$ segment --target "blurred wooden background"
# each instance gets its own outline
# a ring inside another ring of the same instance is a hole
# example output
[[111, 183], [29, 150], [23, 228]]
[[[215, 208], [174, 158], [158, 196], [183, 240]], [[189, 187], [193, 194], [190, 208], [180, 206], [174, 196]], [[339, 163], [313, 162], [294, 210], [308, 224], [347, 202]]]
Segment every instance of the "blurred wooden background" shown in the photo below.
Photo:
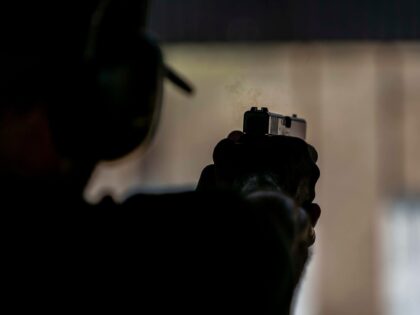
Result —
[[318, 229], [318, 241], [298, 302], [297, 314], [349, 315], [388, 314], [384, 306], [385, 276], [382, 248], [383, 234], [379, 223], [386, 214], [385, 207], [394, 200], [406, 196], [420, 196], [420, 149], [418, 137], [420, 130], [420, 44], [407, 42], [395, 43], [363, 42], [297, 43], [221, 44], [167, 44], [164, 48], [168, 62], [195, 84], [198, 93], [193, 97], [188, 97], [167, 83], [160, 127], [153, 143], [147, 150], [140, 149], [118, 162], [104, 163], [99, 166], [86, 192], [89, 200], [96, 201], [106, 192], [121, 200], [135, 191], [153, 192], [194, 188], [203, 167], [210, 163], [214, 145], [232, 130], [242, 128], [242, 114], [251, 106], [268, 106], [271, 111], [287, 114], [295, 113], [308, 120], [308, 140], [319, 150], [321, 177], [317, 187], [317, 199], [323, 210]]

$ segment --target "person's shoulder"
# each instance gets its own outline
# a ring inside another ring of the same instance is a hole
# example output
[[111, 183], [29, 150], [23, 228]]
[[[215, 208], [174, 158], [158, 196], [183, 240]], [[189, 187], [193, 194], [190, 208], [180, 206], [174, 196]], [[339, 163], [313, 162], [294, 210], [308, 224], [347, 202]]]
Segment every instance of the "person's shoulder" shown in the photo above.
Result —
[[243, 199], [238, 195], [232, 192], [228, 192], [214, 191], [210, 192], [188, 191], [189, 192], [160, 194], [136, 194], [127, 199], [122, 205], [128, 209], [147, 209], [151, 207], [155, 209], [186, 209], [190, 207], [198, 207], [202, 208], [213, 207], [221, 204], [228, 205], [238, 205], [243, 204]]
[[247, 202], [240, 196], [232, 192], [219, 192], [221, 191], [206, 192], [190, 191], [192, 192], [175, 193], [156, 195], [149, 195], [141, 194], [135, 195], [125, 201], [121, 206], [122, 209], [125, 214], [134, 218], [138, 221], [147, 222], [159, 222], [159, 224], [169, 224], [173, 223], [182, 226], [187, 226], [200, 222], [201, 227], [213, 225], [220, 226], [224, 222], [223, 224], [230, 223], [245, 219], [252, 211]]

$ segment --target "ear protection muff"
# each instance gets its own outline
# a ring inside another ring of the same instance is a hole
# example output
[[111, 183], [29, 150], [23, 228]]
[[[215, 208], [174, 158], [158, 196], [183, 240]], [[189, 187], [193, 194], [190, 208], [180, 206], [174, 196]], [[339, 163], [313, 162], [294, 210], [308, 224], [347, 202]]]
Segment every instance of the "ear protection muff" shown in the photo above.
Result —
[[161, 108], [163, 79], [167, 71], [164, 65], [161, 51], [157, 44], [145, 34], [140, 34], [140, 22], [125, 20], [124, 12], [130, 12], [137, 8], [127, 6], [128, 1], [101, 1], [94, 14], [87, 33], [89, 37], [82, 57], [74, 61], [68, 60], [65, 70], [61, 69], [55, 88], [54, 97], [51, 101], [50, 120], [56, 144], [60, 153], [64, 156], [81, 160], [109, 160], [118, 158], [128, 153], [141, 144], [148, 141], [155, 131]]

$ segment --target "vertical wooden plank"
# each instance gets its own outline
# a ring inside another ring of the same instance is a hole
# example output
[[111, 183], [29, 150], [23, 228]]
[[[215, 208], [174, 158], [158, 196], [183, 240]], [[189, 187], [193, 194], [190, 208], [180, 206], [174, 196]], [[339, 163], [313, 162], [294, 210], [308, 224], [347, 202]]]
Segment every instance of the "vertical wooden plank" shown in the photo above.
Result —
[[403, 70], [404, 92], [405, 105], [403, 110], [404, 120], [404, 174], [406, 193], [416, 195], [420, 195], [420, 108], [420, 44], [416, 43], [404, 44], [402, 54]]
[[376, 313], [374, 297], [375, 284], [372, 275], [374, 271], [373, 258], [374, 241], [372, 228], [375, 222], [374, 211], [376, 204], [376, 187], [375, 102], [375, 65], [372, 45], [348, 44], [329, 45], [325, 60], [322, 89], [322, 143], [320, 151], [322, 152], [322, 191], [324, 195], [322, 199], [323, 217], [320, 221], [322, 266], [322, 285], [320, 294], [321, 306], [320, 314], [350, 314], [368, 315]]
[[401, 46], [393, 45], [386, 45], [382, 44], [377, 47], [376, 56], [377, 98], [377, 116], [378, 180], [379, 198], [384, 199], [393, 198], [403, 192], [405, 184], [404, 163], [405, 150], [404, 139], [404, 95], [403, 64], [401, 50]]
[[[324, 59], [325, 48], [320, 44], [306, 44], [294, 43], [289, 48], [289, 67], [291, 91], [291, 101], [293, 106], [293, 110], [307, 120], [308, 127], [307, 132], [307, 141], [316, 147], [319, 152], [320, 159], [317, 163], [322, 172], [323, 151], [321, 151], [322, 137], [322, 75], [324, 63]], [[320, 249], [322, 246], [322, 231], [317, 230], [317, 241], [312, 250], [312, 256], [307, 267], [307, 271], [304, 276], [295, 298], [296, 315], [312, 315], [319, 314], [319, 292], [321, 291], [323, 272], [322, 264], [323, 260]], [[317, 196], [316, 201], [322, 205], [322, 194], [320, 182], [319, 181], [316, 190]]]

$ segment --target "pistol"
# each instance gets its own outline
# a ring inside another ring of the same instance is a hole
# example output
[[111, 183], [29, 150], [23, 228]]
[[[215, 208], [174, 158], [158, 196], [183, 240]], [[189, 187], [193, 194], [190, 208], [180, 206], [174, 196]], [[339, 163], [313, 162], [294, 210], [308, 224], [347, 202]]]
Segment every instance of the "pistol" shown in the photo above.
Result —
[[266, 106], [259, 109], [257, 107], [253, 107], [248, 111], [246, 111], [244, 115], [243, 129], [243, 133], [255, 136], [272, 135], [279, 135], [297, 137], [305, 140], [306, 136], [306, 120], [299, 118], [295, 114], [291, 116], [286, 116], [270, 112]]

